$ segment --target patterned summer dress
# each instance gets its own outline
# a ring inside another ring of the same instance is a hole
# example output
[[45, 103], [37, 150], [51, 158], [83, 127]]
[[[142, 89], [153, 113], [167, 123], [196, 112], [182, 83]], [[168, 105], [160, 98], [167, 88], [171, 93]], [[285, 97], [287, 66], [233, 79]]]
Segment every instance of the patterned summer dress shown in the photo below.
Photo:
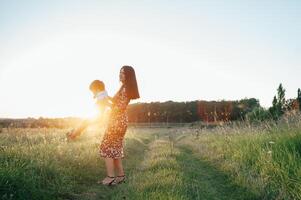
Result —
[[101, 143], [99, 148], [99, 152], [101, 157], [118, 158], [124, 158], [123, 145], [123, 141], [127, 128], [128, 118], [126, 112], [127, 105], [128, 105], [130, 100], [127, 98], [126, 93], [126, 89], [123, 85], [113, 98], [113, 103], [108, 125], [105, 132]]

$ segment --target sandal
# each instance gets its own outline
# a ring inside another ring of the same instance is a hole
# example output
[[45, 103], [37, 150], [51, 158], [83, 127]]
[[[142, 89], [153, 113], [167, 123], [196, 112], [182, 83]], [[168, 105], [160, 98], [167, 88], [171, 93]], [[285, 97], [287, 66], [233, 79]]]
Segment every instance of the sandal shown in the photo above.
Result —
[[115, 181], [115, 177], [108, 176], [106, 177], [113, 179], [109, 182], [108, 183], [104, 183], [103, 180], [101, 181], [96, 182], [99, 184], [106, 185], [110, 186], [108, 185], [113, 185], [111, 184]]
[[112, 185], [115, 185], [120, 184], [125, 182], [126, 176], [124, 175], [120, 176], [116, 176], [118, 177], [120, 177], [122, 178], [118, 180], [118, 178], [114, 179], [114, 182], [113, 180]]

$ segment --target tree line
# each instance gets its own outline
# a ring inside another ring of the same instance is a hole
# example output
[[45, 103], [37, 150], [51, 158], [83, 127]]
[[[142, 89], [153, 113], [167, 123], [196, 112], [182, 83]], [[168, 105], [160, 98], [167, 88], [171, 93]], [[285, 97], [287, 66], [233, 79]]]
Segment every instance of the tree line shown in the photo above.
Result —
[[83, 119], [73, 117], [63, 118], [45, 118], [41, 117], [36, 119], [37, 118], [33, 118], [29, 117], [30, 118], [18, 119], [0, 119], [0, 128], [57, 128], [61, 129], [65, 128], [76, 127], [82, 120]]
[[217, 121], [229, 121], [245, 119], [246, 114], [251, 111], [255, 108], [260, 106], [259, 101], [254, 98], [249, 98], [236, 101], [199, 101], [177, 102], [169, 101], [165, 102], [161, 102], [141, 103], [131, 104], [128, 108], [128, 114], [129, 122], [135, 123], [158, 122], [167, 122], [186, 123], [198, 121], [212, 122]]
[[[138, 103], [130, 104], [127, 109], [128, 117], [130, 123], [189, 123], [197, 121], [210, 122], [224, 122], [240, 120], [260, 121], [269, 120], [277, 120], [285, 113], [294, 110], [301, 110], [301, 91], [299, 87], [296, 99], [285, 99], [285, 90], [281, 83], [277, 89], [277, 93], [272, 100], [272, 106], [266, 109], [261, 106], [258, 99], [252, 98], [247, 98], [235, 101], [228, 101], [224, 100], [220, 101], [196, 101], [176, 102], [172, 101], [144, 103]], [[37, 128], [42, 127], [51, 128], [66, 128], [75, 127], [82, 120], [78, 118], [43, 118], [41, 117], [37, 119], [33, 118], [19, 119], [0, 119], [0, 128], [15, 127]]]
[[222, 121], [224, 122], [240, 120], [258, 121], [271, 120], [278, 120], [284, 113], [294, 111], [301, 111], [301, 91], [298, 87], [297, 93], [297, 97], [292, 99], [286, 99], [285, 94], [285, 90], [281, 82], [277, 89], [277, 93], [272, 100], [272, 106], [268, 108], [265, 108], [261, 106], [258, 99], [254, 98], [247, 98], [235, 101], [228, 101], [224, 100], [220, 101], [199, 101], [177, 102], [170, 101], [164, 102], [138, 103], [129, 105], [128, 112], [129, 122], [136, 123], [171, 122], [182, 123], [186, 123], [198, 121], [209, 122], [218, 122]]

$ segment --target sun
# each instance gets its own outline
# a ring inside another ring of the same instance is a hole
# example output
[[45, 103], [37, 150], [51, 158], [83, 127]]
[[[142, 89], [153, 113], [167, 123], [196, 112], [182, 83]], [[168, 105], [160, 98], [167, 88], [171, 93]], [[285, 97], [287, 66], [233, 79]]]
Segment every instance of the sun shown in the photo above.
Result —
[[78, 117], [88, 119], [94, 119], [98, 117], [99, 117], [100, 113], [98, 109], [97, 110], [97, 106], [90, 103], [91, 104], [82, 104], [82, 105], [77, 111], [78, 114], [77, 115]]

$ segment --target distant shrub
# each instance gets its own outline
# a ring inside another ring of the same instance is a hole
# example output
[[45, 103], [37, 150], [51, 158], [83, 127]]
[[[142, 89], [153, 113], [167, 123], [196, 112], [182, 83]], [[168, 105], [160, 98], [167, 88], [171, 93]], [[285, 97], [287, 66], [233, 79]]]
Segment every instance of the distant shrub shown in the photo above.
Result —
[[253, 109], [253, 111], [248, 113], [246, 116], [247, 120], [249, 120], [251, 122], [261, 122], [267, 120], [272, 119], [272, 116], [269, 110], [267, 110], [261, 107], [256, 107], [258, 108]]

